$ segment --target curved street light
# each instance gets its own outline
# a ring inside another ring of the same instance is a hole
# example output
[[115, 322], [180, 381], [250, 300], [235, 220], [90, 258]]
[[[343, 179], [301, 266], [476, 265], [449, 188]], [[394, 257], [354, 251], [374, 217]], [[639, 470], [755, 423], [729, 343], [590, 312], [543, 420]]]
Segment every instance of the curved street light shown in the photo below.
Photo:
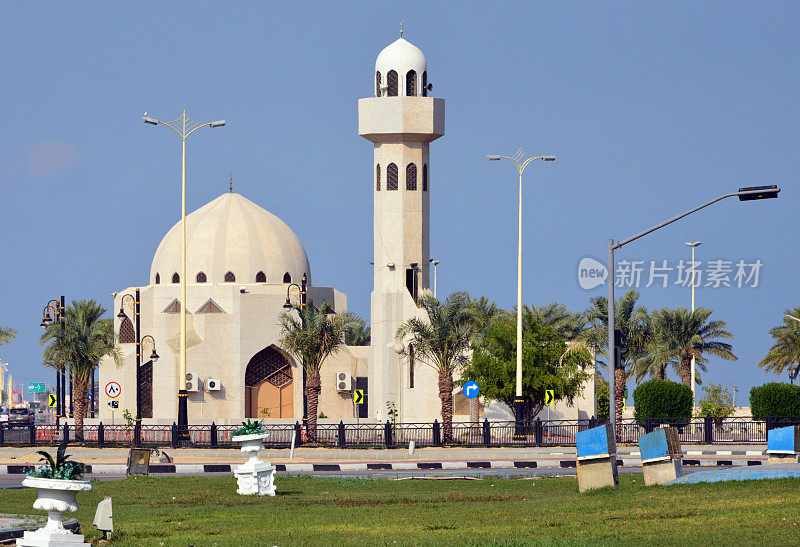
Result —
[[[49, 301], [43, 309], [43, 317], [40, 326], [44, 329], [52, 323], [57, 322], [61, 325], [61, 334], [63, 338], [65, 331], [65, 297], [62, 295], [59, 300], [53, 299]], [[60, 416], [66, 417], [65, 393], [66, 389], [66, 377], [63, 365], [59, 368], [56, 362], [56, 402], [55, 419], [56, 425], [58, 428]]]

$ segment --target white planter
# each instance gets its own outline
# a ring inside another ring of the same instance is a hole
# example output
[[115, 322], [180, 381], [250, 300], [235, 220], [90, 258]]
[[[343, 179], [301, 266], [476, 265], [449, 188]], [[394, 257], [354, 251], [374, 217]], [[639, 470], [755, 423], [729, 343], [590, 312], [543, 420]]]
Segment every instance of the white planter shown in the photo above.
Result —
[[90, 545], [85, 543], [83, 535], [75, 534], [63, 527], [63, 519], [64, 513], [78, 511], [77, 492], [92, 490], [91, 484], [85, 480], [67, 480], [31, 477], [26, 477], [23, 481], [23, 486], [38, 489], [38, 497], [33, 505], [34, 509], [42, 510], [48, 512], [48, 521], [44, 527], [32, 532], [26, 531], [22, 539], [17, 541], [17, 545], [25, 546], [60, 545]]
[[263, 462], [258, 459], [258, 451], [263, 448], [263, 441], [268, 438], [268, 434], [261, 434], [239, 435], [233, 436], [232, 441], [242, 443], [241, 451], [249, 455], [249, 460], [235, 469], [234, 474], [237, 479], [237, 493], [244, 495], [251, 495], [255, 494], [275, 496], [274, 477], [276, 468], [267, 462]]

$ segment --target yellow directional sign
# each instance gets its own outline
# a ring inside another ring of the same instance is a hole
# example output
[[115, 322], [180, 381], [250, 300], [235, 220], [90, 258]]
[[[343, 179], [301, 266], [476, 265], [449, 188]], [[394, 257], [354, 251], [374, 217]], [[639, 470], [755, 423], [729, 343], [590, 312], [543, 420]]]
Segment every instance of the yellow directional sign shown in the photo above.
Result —
[[358, 405], [364, 404], [364, 390], [360, 389], [355, 389], [354, 392], [354, 402], [357, 406]]
[[51, 408], [55, 408], [56, 404], [57, 398], [55, 394], [49, 394], [48, 406]]
[[626, 403], [624, 397], [622, 400], [622, 412], [625, 412], [626, 410]]
[[545, 393], [545, 405], [553, 405], [554, 403], [554, 390], [546, 390]]

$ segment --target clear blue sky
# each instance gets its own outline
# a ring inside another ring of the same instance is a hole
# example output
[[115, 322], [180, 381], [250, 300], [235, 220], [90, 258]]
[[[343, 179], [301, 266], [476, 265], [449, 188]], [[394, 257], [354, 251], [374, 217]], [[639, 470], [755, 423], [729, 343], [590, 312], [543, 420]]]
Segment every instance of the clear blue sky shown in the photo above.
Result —
[[[0, 323], [19, 329], [17, 341], [0, 349], [18, 382], [53, 379], [42, 367], [38, 340], [42, 306], [51, 297], [94, 298], [111, 307], [111, 292], [147, 281], [152, 256], [162, 236], [179, 218], [180, 142], [169, 129], [142, 125], [142, 113], [173, 120], [185, 105], [197, 120], [227, 119], [227, 128], [195, 132], [188, 144], [188, 205], [190, 212], [226, 191], [229, 172], [234, 176], [235, 190], [281, 217], [302, 239], [312, 264], [314, 282], [347, 292], [351, 310], [368, 317], [372, 275], [372, 145], [357, 135], [357, 99], [372, 94], [374, 61], [380, 49], [397, 38], [401, 19], [405, 17], [406, 38], [425, 52], [435, 96], [447, 99], [446, 135], [431, 147], [431, 253], [439, 261], [439, 294], [463, 289], [513, 307], [516, 283], [516, 173], [510, 165], [486, 162], [486, 153], [512, 154], [521, 146], [533, 154], [557, 154], [557, 163], [531, 165], [525, 176], [524, 302], [538, 304], [558, 300], [579, 311], [606, 289], [581, 290], [576, 275], [578, 260], [589, 255], [604, 261], [607, 237], [621, 239], [692, 206], [744, 185], [781, 184], [780, 199], [742, 204], [731, 198], [623, 249], [619, 259], [676, 261], [689, 255], [683, 241], [703, 240], [698, 259], [762, 260], [759, 288], [698, 289], [697, 304], [712, 307], [735, 334], [736, 363], [713, 360], [706, 381], [736, 383], [741, 403], [752, 385], [774, 380], [756, 367], [772, 342], [767, 330], [780, 322], [784, 310], [798, 305], [799, 256], [788, 232], [796, 224], [800, 71], [800, 5], [789, 2], [725, 2], [500, 3], [384, 2], [322, 3], [12, 3], [4, 5], [2, 43], [3, 72], [0, 162], [3, 193], [0, 283]], [[641, 302], [650, 308], [690, 305], [688, 288], [642, 288]]]

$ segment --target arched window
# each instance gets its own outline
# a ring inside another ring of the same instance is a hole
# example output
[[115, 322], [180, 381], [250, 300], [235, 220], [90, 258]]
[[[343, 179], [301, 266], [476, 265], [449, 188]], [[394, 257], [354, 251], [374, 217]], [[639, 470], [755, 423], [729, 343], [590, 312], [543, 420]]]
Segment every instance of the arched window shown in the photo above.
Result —
[[381, 187], [381, 177], [380, 164], [376, 164], [376, 191], [380, 191]]
[[180, 277], [178, 273], [176, 271], [172, 276], [172, 283], [175, 284], [180, 283]]
[[427, 71], [424, 71], [422, 77], [422, 96], [427, 96], [428, 88], [427, 75]]
[[423, 164], [422, 183], [422, 191], [424, 192], [428, 191], [428, 168], [427, 164]]
[[283, 277], [283, 282], [286, 283], [291, 283], [291, 275], [287, 272], [286, 272]]
[[235, 282], [236, 280], [235, 275], [230, 271], [228, 271], [224, 276], [224, 282]]
[[256, 275], [255, 280], [256, 283], [265, 283], [266, 281], [266, 276], [264, 272], [263, 271], [259, 271]]
[[196, 276], [196, 282], [199, 283], [205, 283], [207, 280], [206, 274], [203, 272], [198, 272]]
[[414, 373], [415, 363], [414, 348], [413, 344], [409, 344], [408, 348], [409, 352], [408, 351], [409, 359], [409, 388], [412, 389], [414, 388]]
[[408, 163], [406, 170], [406, 191], [415, 191], [417, 188], [417, 169], [415, 163]]
[[156, 273], [155, 278], [155, 284], [160, 284], [160, 274], [158, 273]]
[[386, 189], [391, 191], [392, 190], [398, 190], [398, 166], [394, 163], [390, 163], [387, 167], [387, 182]]
[[406, 75], [406, 96], [417, 96], [417, 73], [413, 70], [409, 70]]
[[139, 387], [141, 410], [141, 418], [153, 418], [153, 361], [149, 360], [140, 366], [139, 382]]
[[398, 96], [398, 75], [396, 71], [392, 70], [387, 73], [387, 88], [388, 86], [387, 95], [390, 96]]
[[381, 74], [378, 70], [376, 73], [376, 97], [380, 97], [381, 95]]
[[123, 344], [128, 343], [135, 343], [136, 339], [135, 330], [131, 319], [126, 316], [122, 321], [120, 326], [118, 338], [119, 338], [119, 343]]

